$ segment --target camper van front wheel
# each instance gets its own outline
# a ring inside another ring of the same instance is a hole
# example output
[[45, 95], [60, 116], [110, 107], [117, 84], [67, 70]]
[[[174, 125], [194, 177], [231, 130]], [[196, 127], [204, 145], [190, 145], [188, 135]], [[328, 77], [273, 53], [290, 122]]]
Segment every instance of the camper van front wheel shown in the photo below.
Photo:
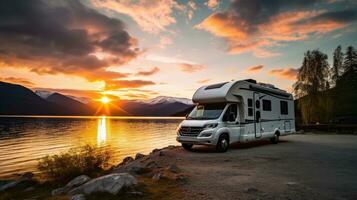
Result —
[[276, 144], [279, 142], [279, 132], [276, 132], [274, 135], [274, 137], [270, 139], [271, 143]]
[[182, 147], [186, 150], [191, 150], [193, 146], [193, 144], [182, 143]]
[[216, 150], [219, 152], [226, 152], [228, 150], [229, 146], [229, 138], [227, 134], [222, 134], [219, 138], [216, 146]]

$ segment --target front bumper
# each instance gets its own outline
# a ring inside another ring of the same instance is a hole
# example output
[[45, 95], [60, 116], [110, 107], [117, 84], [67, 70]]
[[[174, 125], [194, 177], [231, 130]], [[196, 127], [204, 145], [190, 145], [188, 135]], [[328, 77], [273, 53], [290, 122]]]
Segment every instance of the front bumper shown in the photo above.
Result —
[[198, 137], [182, 136], [178, 135], [176, 138], [177, 141], [181, 143], [195, 144], [210, 145], [215, 145], [216, 143], [216, 141], [211, 137]]

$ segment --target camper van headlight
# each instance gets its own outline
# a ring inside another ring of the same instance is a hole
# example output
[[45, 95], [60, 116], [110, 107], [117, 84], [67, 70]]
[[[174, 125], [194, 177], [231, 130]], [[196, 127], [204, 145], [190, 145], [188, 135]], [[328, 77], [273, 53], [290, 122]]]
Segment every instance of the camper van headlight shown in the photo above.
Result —
[[204, 127], [205, 131], [207, 129], [212, 129], [217, 127], [218, 125], [218, 123], [209, 123], [211, 124], [206, 124]]

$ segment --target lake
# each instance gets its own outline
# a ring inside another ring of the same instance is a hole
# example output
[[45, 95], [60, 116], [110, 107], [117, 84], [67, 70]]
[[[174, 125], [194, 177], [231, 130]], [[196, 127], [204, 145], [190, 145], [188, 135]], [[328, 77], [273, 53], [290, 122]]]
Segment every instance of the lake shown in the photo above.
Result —
[[156, 148], [161, 148], [170, 145], [177, 145], [175, 129], [184, 118], [164, 117], [107, 117], [103, 116], [97, 117], [72, 117], [30, 116], [6, 117], [2, 116], [0, 119], [0, 178], [8, 177], [16, 173], [22, 173], [28, 171], [36, 172], [36, 167], [38, 160], [44, 156], [56, 154], [67, 151], [70, 147], [78, 147], [87, 144], [94, 145], [111, 149], [114, 153], [113, 163], [119, 163], [125, 156], [133, 156], [137, 153], [147, 154]]

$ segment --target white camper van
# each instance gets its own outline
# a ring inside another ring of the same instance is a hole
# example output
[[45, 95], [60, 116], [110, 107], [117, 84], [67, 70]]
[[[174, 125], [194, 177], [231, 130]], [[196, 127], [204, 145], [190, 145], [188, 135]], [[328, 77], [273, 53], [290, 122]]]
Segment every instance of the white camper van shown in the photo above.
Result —
[[196, 106], [192, 111], [180, 125], [177, 130], [177, 141], [180, 142], [185, 149], [191, 149], [193, 145], [199, 144], [202, 145], [215, 145], [218, 152], [226, 152], [230, 144], [237, 142], [246, 142], [264, 139], [269, 139], [273, 143], [278, 143], [279, 137], [295, 133], [295, 122], [294, 103], [292, 95], [269, 84], [259, 83], [249, 78], [248, 80], [234, 81], [204, 86], [198, 89], [194, 94], [192, 99]]

